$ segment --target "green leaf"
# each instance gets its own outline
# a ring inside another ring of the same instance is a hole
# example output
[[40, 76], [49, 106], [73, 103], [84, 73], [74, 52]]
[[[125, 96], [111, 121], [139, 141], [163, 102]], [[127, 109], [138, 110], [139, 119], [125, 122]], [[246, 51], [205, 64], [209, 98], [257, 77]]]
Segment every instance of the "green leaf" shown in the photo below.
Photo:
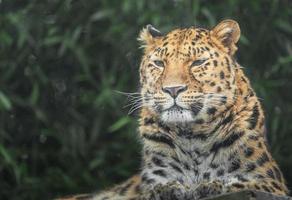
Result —
[[2, 92], [0, 90], [0, 107], [5, 109], [6, 110], [11, 110], [12, 106], [11, 102], [7, 96]]
[[0, 145], [0, 154], [4, 159], [7, 164], [12, 164], [13, 162], [13, 160], [11, 156], [7, 150], [6, 150], [4, 146]]
[[99, 156], [100, 157], [97, 157], [89, 163], [89, 169], [92, 170], [99, 166], [103, 163], [104, 159], [105, 158], [103, 158]]
[[202, 9], [202, 13], [208, 20], [208, 24], [209, 22], [210, 26], [215, 26], [216, 22], [215, 18], [211, 11], [209, 9], [205, 8]]
[[292, 33], [292, 27], [291, 23], [286, 21], [280, 20], [276, 20], [276, 26], [283, 31], [290, 33]]
[[240, 42], [245, 45], [250, 45], [250, 42], [247, 37], [244, 37], [246, 36], [242, 34], [240, 38]]
[[128, 117], [123, 117], [121, 118], [108, 128], [109, 133], [110, 132], [113, 132], [118, 130], [120, 129], [129, 123], [130, 123], [131, 119]]
[[98, 21], [106, 18], [110, 16], [112, 12], [109, 10], [101, 10], [103, 11], [98, 11], [93, 14], [90, 19], [92, 20], [90, 21]]
[[0, 45], [6, 46], [10, 46], [13, 42], [13, 38], [6, 32], [2, 31], [0, 33]]
[[35, 83], [33, 86], [33, 88], [30, 96], [29, 101], [31, 105], [35, 105], [37, 102], [39, 98], [39, 85]]
[[45, 38], [43, 42], [43, 45], [46, 46], [50, 46], [61, 43], [63, 39], [61, 36], [50, 36], [52, 37]]

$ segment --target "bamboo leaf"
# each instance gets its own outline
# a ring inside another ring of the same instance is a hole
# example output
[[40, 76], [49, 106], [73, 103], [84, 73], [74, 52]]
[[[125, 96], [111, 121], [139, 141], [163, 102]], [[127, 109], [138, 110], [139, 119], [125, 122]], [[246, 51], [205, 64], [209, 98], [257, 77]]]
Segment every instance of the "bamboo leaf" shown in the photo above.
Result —
[[10, 99], [1, 91], [0, 92], [0, 107], [6, 110], [11, 110], [12, 106]]

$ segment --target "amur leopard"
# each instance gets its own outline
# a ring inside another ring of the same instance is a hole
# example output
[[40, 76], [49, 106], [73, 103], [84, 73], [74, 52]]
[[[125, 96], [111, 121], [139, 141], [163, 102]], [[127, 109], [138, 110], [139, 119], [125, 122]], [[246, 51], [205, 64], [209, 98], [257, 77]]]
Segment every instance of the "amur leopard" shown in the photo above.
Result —
[[199, 199], [219, 194], [237, 191], [246, 189], [263, 191], [279, 195], [288, 194], [282, 174], [268, 149], [265, 137], [264, 113], [261, 104], [252, 88], [248, 79], [244, 74], [241, 66], [236, 62], [234, 55], [237, 49], [236, 44], [240, 37], [240, 29], [238, 23], [232, 20], [225, 20], [210, 30], [195, 27], [176, 29], [166, 34], [162, 33], [150, 25], [143, 29], [139, 36], [144, 52], [140, 67], [141, 98], [143, 107], [140, 112], [139, 131], [143, 147], [141, 172], [122, 184], [101, 193], [68, 197], [67, 199], [118, 200], [181, 199]]

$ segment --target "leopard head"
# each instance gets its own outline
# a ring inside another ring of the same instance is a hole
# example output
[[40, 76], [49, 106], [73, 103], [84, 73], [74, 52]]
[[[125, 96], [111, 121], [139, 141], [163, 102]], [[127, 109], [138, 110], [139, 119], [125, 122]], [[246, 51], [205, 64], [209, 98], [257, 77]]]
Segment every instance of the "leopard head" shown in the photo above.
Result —
[[142, 30], [138, 39], [142, 42], [144, 53], [140, 67], [140, 72], [141, 94], [143, 98], [143, 106], [156, 114], [164, 123], [203, 123], [213, 119], [227, 110], [235, 102], [237, 90], [235, 70], [238, 66], [232, 57], [237, 49], [236, 45], [240, 36], [240, 29], [236, 21], [230, 20], [224, 20], [211, 30], [193, 27], [181, 29], [176, 29], [166, 34], [162, 33], [150, 25]]

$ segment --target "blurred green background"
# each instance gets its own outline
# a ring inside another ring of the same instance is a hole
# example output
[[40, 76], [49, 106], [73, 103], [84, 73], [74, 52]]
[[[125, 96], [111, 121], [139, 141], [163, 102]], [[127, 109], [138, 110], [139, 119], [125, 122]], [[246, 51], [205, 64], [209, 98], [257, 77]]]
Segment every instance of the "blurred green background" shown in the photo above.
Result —
[[127, 98], [114, 91], [133, 92], [138, 91], [138, 68], [141, 55], [141, 50], [136, 39], [141, 28], [150, 23], [165, 33], [175, 27], [194, 25], [210, 28], [223, 19], [230, 18], [237, 20], [242, 30], [237, 59], [245, 69], [266, 110], [269, 142], [274, 156], [279, 163], [290, 186], [292, 186], [292, 48], [292, 0], [261, 0], [255, 1], [237, 0], [215, 1], [193, 1], [175, 0], [167, 1], [141, 0], [137, 1], [129, 0], [82, 0], [0, 0], [0, 189], [0, 199], [48, 199], [66, 194], [83, 193], [99, 190], [123, 180], [139, 170], [140, 154], [141, 148], [137, 139], [137, 114], [127, 115], [129, 108], [123, 108], [127, 103]]

